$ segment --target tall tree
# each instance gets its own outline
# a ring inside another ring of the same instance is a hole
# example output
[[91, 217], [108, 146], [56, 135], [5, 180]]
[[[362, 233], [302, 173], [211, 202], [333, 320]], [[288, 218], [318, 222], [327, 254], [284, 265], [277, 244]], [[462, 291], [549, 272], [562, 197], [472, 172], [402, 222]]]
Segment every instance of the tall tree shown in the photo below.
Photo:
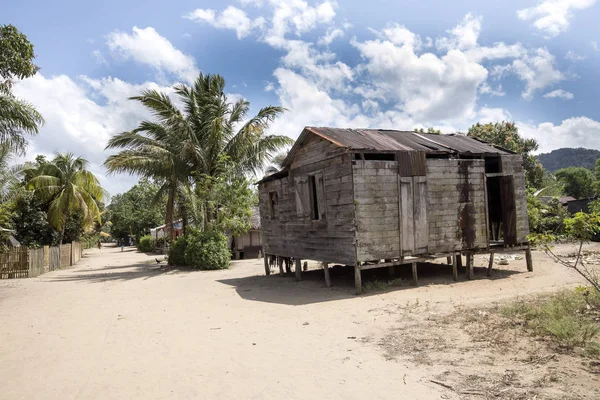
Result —
[[569, 167], [556, 171], [555, 175], [558, 181], [562, 183], [564, 193], [575, 198], [579, 199], [592, 197], [594, 195], [595, 179], [593, 172], [588, 169], [581, 167]]
[[477, 123], [469, 128], [467, 135], [474, 138], [502, 147], [520, 154], [523, 156], [524, 169], [528, 186], [534, 188], [538, 188], [542, 185], [543, 175], [543, 168], [532, 153], [538, 148], [538, 142], [534, 139], [526, 139], [521, 137], [515, 124], [511, 122], [502, 121], [500, 122], [483, 124]]
[[37, 134], [39, 125], [43, 124], [43, 118], [31, 104], [14, 96], [12, 92], [12, 87], [14, 79], [23, 79], [34, 75], [40, 69], [32, 62], [35, 57], [33, 47], [25, 35], [20, 32], [12, 25], [1, 25], [0, 30], [0, 143], [9, 144], [13, 150], [24, 153], [27, 143], [24, 134]]
[[[122, 149], [119, 153], [108, 158], [104, 164], [111, 173], [126, 172], [163, 181], [163, 191], [167, 193], [166, 224], [171, 229], [177, 199], [181, 198], [180, 205], [185, 205], [187, 189], [194, 184], [195, 179], [201, 177], [205, 184], [208, 177], [216, 178], [225, 172], [224, 165], [233, 165], [238, 174], [255, 173], [262, 169], [271, 156], [284, 146], [291, 144], [292, 140], [285, 136], [267, 135], [266, 131], [271, 122], [285, 110], [281, 107], [271, 106], [261, 108], [255, 116], [246, 118], [251, 105], [244, 99], [231, 103], [225, 93], [225, 80], [219, 75], [201, 74], [191, 87], [182, 84], [175, 86], [175, 95], [183, 105], [182, 109], [177, 108], [167, 95], [154, 90], [146, 90], [132, 99], [141, 103], [152, 112], [156, 121], [144, 121], [133, 131], [117, 134], [109, 142], [107, 149]], [[211, 218], [210, 207], [206, 207], [206, 220]]]
[[94, 220], [101, 222], [101, 216], [98, 204], [103, 198], [104, 193], [96, 177], [87, 169], [89, 164], [87, 160], [81, 157], [76, 157], [70, 153], [63, 154], [59, 153], [52, 161], [41, 165], [27, 184], [28, 189], [33, 190], [40, 198], [49, 202], [48, 213], [48, 220], [52, 226], [60, 232], [59, 243], [63, 243], [67, 221], [72, 212], [76, 211], [81, 214], [85, 225], [92, 226]]

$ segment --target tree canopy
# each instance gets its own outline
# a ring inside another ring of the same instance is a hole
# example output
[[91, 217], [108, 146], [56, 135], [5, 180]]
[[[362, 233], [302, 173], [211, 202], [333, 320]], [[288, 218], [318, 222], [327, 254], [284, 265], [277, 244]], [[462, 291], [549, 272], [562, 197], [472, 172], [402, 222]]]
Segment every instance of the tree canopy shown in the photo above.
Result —
[[12, 150], [23, 153], [27, 144], [25, 135], [37, 134], [43, 119], [31, 104], [14, 96], [12, 92], [13, 79], [23, 79], [34, 75], [40, 69], [32, 62], [35, 57], [32, 44], [28, 41], [26, 36], [20, 32], [12, 25], [1, 25], [0, 30], [0, 143], [9, 144]]
[[595, 178], [594, 174], [591, 170], [581, 167], [569, 167], [556, 171], [555, 175], [559, 182], [563, 183], [563, 190], [565, 194], [578, 199], [593, 197], [595, 193]]
[[469, 136], [504, 148], [511, 151], [521, 154], [523, 157], [524, 167], [528, 186], [535, 188], [541, 187], [543, 176], [543, 168], [532, 153], [539, 148], [536, 139], [526, 139], [521, 137], [515, 124], [511, 122], [502, 121], [501, 122], [482, 124], [478, 123], [470, 127], [467, 134]]
[[103, 197], [104, 193], [96, 177], [87, 169], [89, 164], [87, 160], [81, 157], [77, 157], [70, 153], [60, 153], [50, 162], [41, 164], [38, 168], [33, 171], [33, 177], [27, 182], [27, 188], [34, 191], [42, 200], [49, 202], [47, 214], [49, 223], [60, 233], [59, 243], [63, 242], [68, 219], [75, 211], [81, 215], [85, 226], [92, 227], [94, 221], [101, 222], [99, 203]]
[[[268, 106], [260, 109], [255, 116], [249, 117], [250, 103], [243, 98], [232, 103], [225, 93], [225, 80], [221, 76], [201, 73], [191, 87], [181, 84], [174, 87], [176, 97], [183, 106], [179, 109], [167, 94], [152, 90], [144, 90], [142, 95], [130, 98], [139, 102], [152, 112], [154, 121], [144, 121], [134, 130], [115, 135], [109, 142], [107, 149], [120, 149], [120, 152], [107, 158], [105, 165], [110, 173], [130, 173], [153, 179], [161, 184], [160, 193], [167, 196], [165, 216], [168, 229], [172, 232], [172, 222], [177, 215], [183, 218], [185, 227], [188, 212], [187, 206], [192, 200], [192, 194], [198, 197], [197, 180], [202, 179], [202, 190], [211, 190], [210, 185], [233, 168], [237, 174], [258, 173], [278, 150], [293, 143], [287, 136], [268, 135], [266, 131], [270, 124], [284, 109], [277, 106]], [[205, 198], [202, 207], [204, 216], [202, 220], [208, 223], [217, 213], [212, 202]]]

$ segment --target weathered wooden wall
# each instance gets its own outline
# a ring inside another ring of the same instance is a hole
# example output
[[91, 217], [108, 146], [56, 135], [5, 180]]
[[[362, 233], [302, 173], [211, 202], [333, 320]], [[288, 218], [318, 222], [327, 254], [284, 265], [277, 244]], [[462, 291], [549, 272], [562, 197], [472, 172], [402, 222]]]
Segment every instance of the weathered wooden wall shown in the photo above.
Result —
[[505, 175], [513, 175], [514, 193], [516, 205], [517, 241], [519, 243], [527, 243], [527, 235], [529, 235], [529, 222], [527, 208], [525, 181], [525, 177], [522, 164], [523, 160], [521, 155], [501, 155], [501, 163], [502, 173]]
[[394, 161], [353, 161], [353, 178], [355, 206], [356, 243], [357, 261], [368, 261], [386, 259], [399, 258], [400, 254], [398, 183], [398, 163]]
[[487, 232], [484, 183], [485, 165], [484, 160], [450, 159], [427, 159], [428, 216], [429, 230], [429, 238], [428, 249], [429, 253], [438, 253], [455, 251], [464, 249], [487, 248]]
[[[297, 151], [288, 177], [259, 184], [262, 239], [266, 254], [317, 260], [326, 262], [352, 265], [356, 263], [351, 155], [344, 150], [317, 136], [312, 136]], [[322, 188], [322, 194], [319, 198], [320, 219], [316, 220], [311, 219], [309, 196], [307, 196], [308, 186], [308, 177], [311, 173], [315, 175]], [[278, 192], [278, 206], [276, 218], [272, 218], [269, 203], [269, 192]]]

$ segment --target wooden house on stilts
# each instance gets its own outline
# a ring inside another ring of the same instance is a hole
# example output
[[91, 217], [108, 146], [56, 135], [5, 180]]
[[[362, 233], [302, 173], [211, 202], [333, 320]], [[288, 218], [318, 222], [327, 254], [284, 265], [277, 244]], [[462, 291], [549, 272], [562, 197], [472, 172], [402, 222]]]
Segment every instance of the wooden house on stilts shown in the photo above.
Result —
[[461, 135], [439, 135], [393, 130], [306, 127], [288, 154], [281, 171], [262, 179], [259, 183], [261, 225], [266, 274], [270, 273], [267, 258], [277, 256], [281, 265], [282, 260], [295, 259], [297, 280], [301, 278], [300, 262], [305, 259], [323, 262], [326, 283], [330, 284], [328, 267], [331, 263], [354, 266], [357, 293], [362, 291], [361, 270], [411, 264], [415, 283], [417, 278], [417, 263], [440, 257], [447, 257], [456, 278], [461, 254], [466, 256], [467, 278], [472, 277], [473, 253], [491, 253], [489, 269], [495, 252], [522, 250], [526, 252], [528, 270], [532, 268], [530, 253], [526, 238], [529, 231], [522, 157], [507, 150]]

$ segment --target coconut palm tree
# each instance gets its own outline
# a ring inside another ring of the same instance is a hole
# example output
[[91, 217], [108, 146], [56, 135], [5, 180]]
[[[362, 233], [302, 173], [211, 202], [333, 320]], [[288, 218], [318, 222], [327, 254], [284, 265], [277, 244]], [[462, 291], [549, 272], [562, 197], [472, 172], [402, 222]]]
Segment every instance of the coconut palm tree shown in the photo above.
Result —
[[51, 225], [60, 232], [60, 242], [62, 245], [67, 219], [70, 213], [77, 211], [83, 216], [85, 223], [90, 227], [94, 221], [100, 222], [101, 214], [97, 203], [102, 200], [104, 192], [95, 176], [87, 169], [89, 165], [88, 161], [81, 157], [76, 157], [70, 153], [58, 153], [52, 161], [41, 165], [27, 184], [27, 188], [34, 191], [43, 199], [49, 202], [48, 219]]
[[7, 91], [0, 90], [0, 144], [4, 145], [7, 144], [15, 151], [20, 154], [23, 154], [27, 146], [27, 141], [24, 134], [34, 135], [38, 133], [38, 128], [44, 121], [41, 115], [36, 111], [32, 105], [16, 97]]
[[[285, 109], [271, 105], [260, 109], [254, 117], [246, 118], [251, 105], [243, 98], [232, 103], [225, 93], [225, 80], [219, 75], [201, 74], [191, 87], [181, 84], [175, 86], [175, 94], [182, 106], [180, 110], [166, 94], [153, 90], [144, 90], [142, 95], [130, 98], [139, 102], [152, 112], [155, 122], [145, 121], [132, 131], [117, 134], [109, 142], [107, 149], [123, 149], [104, 163], [110, 173], [126, 172], [164, 181], [163, 187], [168, 196], [166, 218], [167, 227], [171, 226], [178, 197], [185, 197], [186, 187], [193, 185], [196, 179], [202, 179], [204, 183], [223, 174], [227, 166], [233, 165], [239, 174], [248, 174], [258, 172], [276, 151], [292, 142], [289, 137], [265, 134], [269, 125]], [[180, 201], [182, 206], [186, 201]]]
[[21, 178], [23, 170], [23, 164], [11, 164], [14, 158], [14, 153], [11, 147], [8, 143], [0, 143], [0, 201], [2, 202], [6, 201], [14, 185], [18, 183]]
[[281, 152], [272, 157], [271, 162], [271, 164], [266, 168], [265, 172], [265, 176], [271, 175], [278, 172], [279, 171], [283, 168], [283, 161], [284, 163], [286, 156], [287, 158], [287, 152]]

